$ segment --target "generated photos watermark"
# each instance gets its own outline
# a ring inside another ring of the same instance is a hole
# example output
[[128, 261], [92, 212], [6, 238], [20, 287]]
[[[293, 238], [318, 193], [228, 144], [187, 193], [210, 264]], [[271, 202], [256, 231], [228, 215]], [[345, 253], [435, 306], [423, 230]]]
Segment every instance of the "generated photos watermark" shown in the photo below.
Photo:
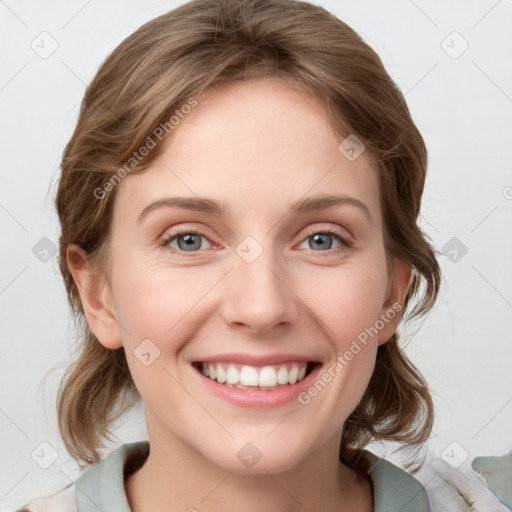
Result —
[[164, 123], [162, 123], [154, 129], [151, 135], [149, 135], [144, 143], [138, 150], [133, 152], [131, 157], [104, 183], [102, 187], [97, 187], [93, 192], [94, 197], [99, 200], [105, 198], [107, 194], [115, 188], [125, 176], [129, 175], [135, 166], [142, 161], [157, 144], [162, 141], [164, 137], [170, 133], [198, 103], [194, 97], [190, 97], [187, 101], [180, 109], [176, 109], [173, 115]]
[[302, 392], [298, 395], [298, 401], [303, 405], [309, 404], [312, 398], [316, 396], [353, 360], [355, 356], [360, 353], [363, 347], [361, 345], [366, 346], [369, 339], [375, 337], [403, 308], [400, 303], [396, 302], [370, 327], [366, 328], [358, 334], [357, 339], [353, 340], [348, 350], [345, 351], [343, 355], [338, 355], [337, 360], [324, 371], [306, 391]]

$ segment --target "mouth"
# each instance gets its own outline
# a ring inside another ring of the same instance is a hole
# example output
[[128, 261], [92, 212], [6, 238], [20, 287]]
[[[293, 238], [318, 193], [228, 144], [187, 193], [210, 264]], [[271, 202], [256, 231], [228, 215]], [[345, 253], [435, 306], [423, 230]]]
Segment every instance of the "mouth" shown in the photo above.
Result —
[[267, 391], [273, 391], [294, 386], [308, 377], [320, 363], [313, 361], [294, 361], [270, 365], [253, 366], [220, 361], [208, 362], [196, 361], [191, 364], [202, 376], [214, 382], [223, 386], [244, 390]]

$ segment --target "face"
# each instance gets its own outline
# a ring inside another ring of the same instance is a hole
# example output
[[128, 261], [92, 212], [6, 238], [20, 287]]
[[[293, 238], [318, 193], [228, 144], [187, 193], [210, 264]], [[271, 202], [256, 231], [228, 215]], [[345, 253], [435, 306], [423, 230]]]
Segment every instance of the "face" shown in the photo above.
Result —
[[[342, 139], [333, 133], [322, 105], [277, 79], [265, 78], [233, 84], [202, 99], [176, 127], [161, 156], [143, 173], [125, 178], [119, 185], [114, 209], [108, 277], [100, 295], [105, 307], [96, 319], [88, 312], [89, 325], [107, 348], [124, 346], [130, 370], [143, 400], [150, 440], [179, 442], [217, 466], [233, 471], [277, 471], [292, 468], [330, 442], [339, 443], [343, 423], [360, 401], [374, 368], [377, 347], [392, 335], [399, 319], [397, 304], [403, 297], [408, 275], [406, 270], [392, 279], [388, 272], [383, 237], [377, 172], [367, 151], [351, 162], [338, 148]], [[243, 463], [243, 456], [262, 454], [254, 469]]]

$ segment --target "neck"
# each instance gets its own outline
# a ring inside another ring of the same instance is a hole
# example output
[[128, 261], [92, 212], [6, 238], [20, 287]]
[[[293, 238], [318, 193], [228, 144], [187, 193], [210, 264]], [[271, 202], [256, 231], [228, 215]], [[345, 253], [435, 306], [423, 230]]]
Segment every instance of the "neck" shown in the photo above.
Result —
[[158, 512], [177, 510], [192, 512], [222, 512], [276, 510], [283, 512], [302, 512], [306, 510], [323, 510], [327, 512], [359, 511], [364, 512], [373, 510], [371, 485], [368, 479], [359, 475], [338, 460], [339, 439], [332, 439], [315, 452], [303, 459], [300, 464], [286, 471], [275, 473], [267, 472], [243, 474], [222, 469], [176, 438], [165, 438], [164, 444], [158, 436], [151, 436], [150, 454], [142, 467], [127, 477], [125, 487], [130, 507], [133, 512], [151, 511]]

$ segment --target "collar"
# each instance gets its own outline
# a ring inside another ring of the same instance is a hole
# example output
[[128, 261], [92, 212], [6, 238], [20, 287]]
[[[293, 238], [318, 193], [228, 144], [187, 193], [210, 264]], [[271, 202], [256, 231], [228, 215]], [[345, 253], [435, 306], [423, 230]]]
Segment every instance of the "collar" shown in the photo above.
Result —
[[[149, 441], [140, 441], [124, 444], [108, 455], [104, 460], [92, 467], [76, 480], [76, 500], [78, 512], [98, 512], [98, 510], [115, 510], [119, 512], [131, 512], [127, 499], [124, 486], [125, 476], [139, 468], [145, 461], [149, 453]], [[427, 494], [421, 483], [402, 469], [366, 450], [362, 450], [362, 456], [368, 467], [367, 473], [373, 483], [374, 505], [374, 512], [430, 512]]]

